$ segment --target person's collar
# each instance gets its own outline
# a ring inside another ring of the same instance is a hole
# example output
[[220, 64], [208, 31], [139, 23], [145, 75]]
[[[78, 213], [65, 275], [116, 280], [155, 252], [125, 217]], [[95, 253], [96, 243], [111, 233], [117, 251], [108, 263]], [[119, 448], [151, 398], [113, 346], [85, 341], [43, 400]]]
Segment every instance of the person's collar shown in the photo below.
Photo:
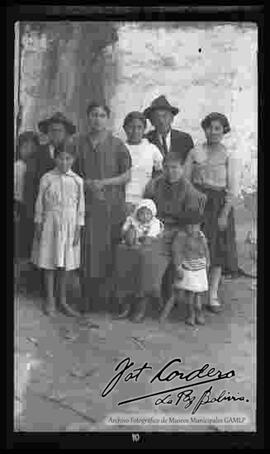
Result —
[[71, 169], [67, 172], [64, 174], [61, 172], [59, 170], [56, 166], [54, 170], [57, 175], [63, 175], [72, 176], [74, 174], [72, 170]]
[[110, 131], [106, 129], [97, 137], [97, 140], [93, 135], [92, 137], [91, 132], [88, 132], [87, 136], [90, 143], [96, 142], [100, 144], [101, 143], [102, 143], [108, 138], [111, 133]]
[[163, 138], [161, 137], [165, 137], [167, 139], [169, 135], [170, 137], [172, 130], [171, 128], [170, 128], [166, 135], [162, 135], [161, 133], [156, 130], [157, 132], [158, 137], [161, 139]]
[[173, 187], [180, 186], [178, 187], [184, 186], [185, 182], [185, 180], [184, 176], [181, 176], [179, 180], [172, 182], [171, 182], [165, 177], [164, 179], [167, 185], [171, 187]]

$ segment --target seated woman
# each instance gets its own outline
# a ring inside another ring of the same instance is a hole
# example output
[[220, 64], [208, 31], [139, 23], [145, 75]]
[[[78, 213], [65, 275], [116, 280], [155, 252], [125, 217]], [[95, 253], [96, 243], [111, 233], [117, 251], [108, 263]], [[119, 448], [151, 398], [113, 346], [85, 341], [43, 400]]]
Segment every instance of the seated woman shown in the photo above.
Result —
[[126, 295], [131, 295], [136, 296], [140, 287], [139, 283], [136, 277], [140, 276], [140, 263], [138, 250], [151, 245], [152, 241], [162, 233], [163, 229], [163, 225], [161, 221], [156, 218], [157, 209], [154, 202], [150, 199], [142, 199], [135, 209], [132, 215], [128, 216], [122, 228], [122, 243], [119, 247], [117, 258], [118, 258], [116, 267], [117, 271], [117, 293], [119, 300], [120, 308], [120, 312], [117, 318], [121, 319], [129, 316], [131, 308], [130, 299]]
[[185, 179], [183, 175], [183, 167], [178, 153], [169, 152], [165, 159], [164, 166], [164, 174], [156, 178], [150, 182], [145, 191], [145, 197], [153, 200], [157, 208], [157, 218], [164, 223], [164, 230], [162, 234], [140, 248], [129, 248], [119, 247], [117, 257], [117, 270], [118, 274], [117, 285], [118, 295], [120, 298], [131, 293], [135, 292], [139, 300], [136, 308], [137, 310], [133, 321], [139, 322], [142, 321], [145, 315], [148, 297], [153, 296], [160, 298], [161, 294], [161, 285], [164, 274], [172, 260], [172, 243], [176, 234], [184, 228], [184, 227], [194, 215], [203, 212], [206, 196], [195, 189], [190, 182]]

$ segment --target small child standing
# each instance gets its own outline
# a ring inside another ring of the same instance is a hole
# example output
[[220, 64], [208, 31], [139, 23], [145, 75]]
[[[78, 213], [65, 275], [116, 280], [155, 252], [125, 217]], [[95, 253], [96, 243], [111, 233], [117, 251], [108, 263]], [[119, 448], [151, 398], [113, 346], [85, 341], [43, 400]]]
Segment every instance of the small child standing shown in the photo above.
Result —
[[142, 243], [148, 242], [149, 239], [157, 237], [163, 230], [163, 223], [156, 218], [157, 211], [155, 203], [150, 199], [143, 199], [137, 206], [133, 214], [127, 217], [126, 221], [122, 228], [122, 232], [123, 242], [131, 246]]
[[44, 309], [45, 313], [49, 315], [55, 315], [55, 294], [54, 296], [55, 278], [57, 277], [60, 301], [61, 306], [68, 315], [75, 316], [80, 315], [68, 306], [66, 302], [66, 280], [68, 271], [75, 270], [80, 267], [80, 238], [81, 228], [84, 224], [85, 208], [83, 181], [78, 175], [71, 170], [73, 164], [76, 156], [75, 147], [69, 143], [58, 147], [55, 152], [56, 167], [41, 178], [39, 190], [35, 208], [35, 237], [33, 247], [32, 260], [35, 265], [44, 270], [45, 274], [45, 284], [47, 296], [47, 303]]
[[204, 235], [200, 229], [200, 220], [194, 218], [193, 222], [186, 225], [185, 229], [177, 234], [172, 244], [173, 260], [175, 268], [174, 294], [166, 304], [161, 316], [160, 321], [164, 321], [167, 317], [176, 300], [178, 300], [181, 293], [184, 289], [186, 296], [187, 315], [186, 324], [194, 326], [195, 324], [204, 325], [205, 321], [202, 307], [201, 294], [208, 291], [208, 273], [210, 262], [207, 241]]

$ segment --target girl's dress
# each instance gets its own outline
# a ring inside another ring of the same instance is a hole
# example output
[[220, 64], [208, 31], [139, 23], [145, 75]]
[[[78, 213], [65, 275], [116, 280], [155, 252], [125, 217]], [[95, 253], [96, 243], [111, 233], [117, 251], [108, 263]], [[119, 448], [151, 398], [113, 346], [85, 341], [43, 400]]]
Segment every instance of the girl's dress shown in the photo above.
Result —
[[73, 270], [79, 268], [80, 264], [80, 241], [75, 247], [73, 244], [76, 226], [84, 226], [85, 204], [84, 197], [83, 180], [71, 170], [63, 175], [57, 168], [45, 174], [41, 179], [39, 192], [35, 208], [35, 223], [42, 223], [42, 229], [41, 238], [38, 243], [36, 237], [34, 240], [32, 258], [33, 263], [40, 268], [49, 269], [64, 268], [67, 270]]
[[190, 178], [195, 187], [207, 196], [207, 201], [204, 213], [204, 220], [202, 225], [202, 229], [207, 239], [210, 252], [211, 266], [221, 266], [224, 273], [237, 273], [238, 269], [238, 264], [234, 212], [233, 206], [228, 215], [227, 228], [224, 230], [220, 230], [218, 224], [218, 219], [226, 202], [232, 201], [236, 193], [236, 160], [229, 154], [224, 146], [218, 153], [211, 155], [207, 148], [207, 144], [203, 144], [191, 150], [185, 164], [185, 172], [187, 177]]
[[207, 265], [208, 255], [206, 238], [202, 232], [198, 232], [198, 237], [190, 236], [182, 232], [177, 235], [172, 246], [174, 262], [176, 267], [181, 266], [183, 273], [183, 279], [175, 279], [174, 284], [174, 288], [177, 289], [187, 290], [195, 293], [199, 293], [208, 291]]

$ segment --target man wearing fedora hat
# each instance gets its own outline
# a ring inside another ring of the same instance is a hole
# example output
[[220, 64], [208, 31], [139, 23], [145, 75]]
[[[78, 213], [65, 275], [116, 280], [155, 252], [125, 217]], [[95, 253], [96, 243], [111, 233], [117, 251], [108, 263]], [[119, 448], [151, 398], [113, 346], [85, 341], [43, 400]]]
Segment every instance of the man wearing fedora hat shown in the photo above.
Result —
[[[176, 153], [179, 157], [182, 164], [184, 163], [190, 150], [194, 147], [194, 144], [191, 136], [183, 131], [172, 129], [172, 125], [174, 118], [180, 110], [170, 104], [164, 95], [155, 98], [149, 107], [144, 111], [144, 115], [151, 123], [155, 129], [149, 131], [146, 137], [149, 141], [158, 147], [162, 154], [164, 160], [169, 152]], [[165, 299], [170, 296], [170, 290], [173, 273], [173, 268], [169, 266], [164, 277], [163, 285], [162, 285]], [[153, 177], [156, 177], [160, 172], [153, 172]]]
[[188, 153], [194, 146], [193, 141], [190, 135], [184, 132], [172, 129], [173, 118], [179, 113], [179, 109], [170, 104], [164, 95], [162, 95], [152, 101], [151, 105], [144, 111], [145, 117], [149, 119], [155, 129], [150, 131], [146, 136], [149, 141], [158, 147], [165, 158], [168, 152], [175, 152], [179, 153], [182, 163], [184, 163]]

